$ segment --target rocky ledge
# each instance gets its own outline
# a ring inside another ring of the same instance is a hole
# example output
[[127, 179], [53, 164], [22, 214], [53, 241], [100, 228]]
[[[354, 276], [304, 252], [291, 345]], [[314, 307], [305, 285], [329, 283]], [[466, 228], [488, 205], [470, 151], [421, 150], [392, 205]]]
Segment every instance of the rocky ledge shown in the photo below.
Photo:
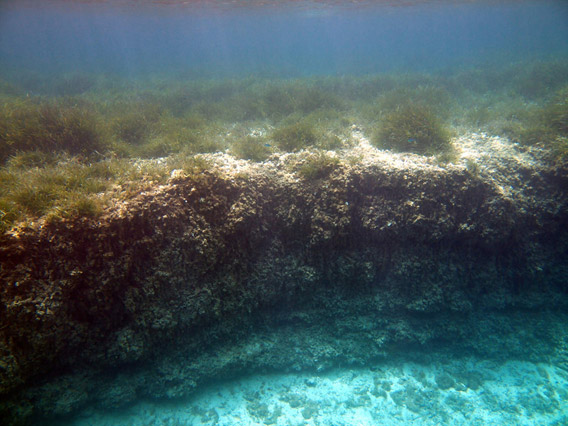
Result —
[[[15, 230], [1, 237], [0, 416], [15, 424], [65, 416], [89, 405], [117, 407], [142, 397], [169, 398], [187, 396], [209, 382], [261, 370], [324, 370], [337, 365], [360, 365], [399, 356], [425, 357], [434, 353], [479, 355], [483, 357], [568, 360], [568, 210], [567, 206], [568, 168], [565, 163], [547, 161], [545, 151], [521, 151], [504, 140], [474, 133], [454, 142], [460, 149], [458, 163], [440, 166], [432, 158], [376, 151], [361, 138], [357, 146], [342, 154], [325, 154], [328, 161], [314, 161], [314, 152], [275, 156], [258, 165], [220, 154], [210, 156], [211, 170], [189, 176], [176, 170], [169, 182], [110, 208], [103, 218], [74, 220]], [[317, 169], [301, 174], [306, 165]]]

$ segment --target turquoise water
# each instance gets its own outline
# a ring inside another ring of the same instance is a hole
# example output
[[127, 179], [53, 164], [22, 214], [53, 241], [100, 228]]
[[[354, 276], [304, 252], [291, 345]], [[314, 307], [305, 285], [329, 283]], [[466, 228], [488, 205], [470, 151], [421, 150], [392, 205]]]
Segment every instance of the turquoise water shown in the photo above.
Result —
[[362, 426], [383, 425], [413, 425], [430, 426], [444, 424], [459, 426], [474, 425], [564, 425], [568, 420], [566, 401], [568, 394], [568, 374], [566, 370], [552, 365], [513, 361], [502, 363], [472, 359], [463, 359], [444, 363], [436, 362], [426, 365], [414, 363], [388, 364], [370, 369], [338, 369], [316, 376], [310, 374], [258, 375], [237, 381], [231, 381], [208, 388], [192, 399], [174, 404], [162, 404], [146, 401], [119, 412], [109, 413], [92, 413], [72, 423], [77, 426], [198, 425], [308, 425]]
[[397, 70], [402, 72], [432, 70], [495, 62], [509, 62], [535, 56], [565, 55], [568, 48], [568, 7], [564, 1], [482, 1], [478, 2], [438, 1], [287, 2], [281, 1], [208, 2], [148, 1], [141, 2], [5, 1], [0, 5], [0, 64], [9, 71], [21, 67], [42, 72], [97, 71], [133, 75], [146, 72], [171, 73], [179, 72], [215, 76], [267, 75], [274, 76], [365, 74]]
[[[504, 157], [516, 167], [533, 170], [527, 152], [542, 145], [564, 160], [566, 147], [566, 116], [555, 112], [568, 104], [568, 2], [564, 1], [197, 1], [0, 1], [0, 130], [6, 134], [0, 157], [5, 174], [0, 195], [0, 225], [8, 230], [22, 214], [45, 218], [69, 201], [59, 193], [45, 206], [8, 191], [24, 166], [37, 175], [32, 187], [46, 178], [39, 172], [53, 166], [77, 175], [118, 158], [132, 160], [140, 171], [148, 164], [166, 165], [174, 156], [224, 153], [259, 163], [275, 153], [284, 156], [303, 148], [277, 141], [278, 131], [303, 123], [316, 134], [307, 144], [316, 150], [339, 151], [358, 145], [370, 148], [376, 123], [401, 106], [428, 104], [461, 150], [455, 163], [474, 174], [495, 171], [496, 181], [510, 183], [495, 162]], [[459, 425], [568, 425], [568, 357], [546, 357], [538, 354], [566, 353], [568, 325], [559, 301], [553, 329], [544, 309], [520, 307], [515, 324], [488, 326], [487, 341], [464, 349], [449, 342], [431, 342], [416, 353], [403, 347], [392, 359], [382, 353], [366, 354], [376, 346], [362, 338], [352, 359], [332, 344], [318, 346], [318, 331], [308, 332], [312, 324], [278, 313], [305, 334], [293, 361], [264, 362], [258, 369], [243, 367], [268, 354], [272, 338], [245, 341], [241, 357], [238, 349], [211, 349], [211, 359], [223, 361], [218, 381], [208, 361], [183, 359], [183, 351], [157, 355], [149, 364], [170, 380], [179, 369], [179, 383], [153, 383], [158, 374], [141, 372], [136, 357], [143, 346], [127, 327], [115, 333], [124, 353], [108, 351], [104, 363], [121, 362], [99, 377], [91, 370], [73, 371], [73, 364], [60, 374], [44, 375], [29, 398], [32, 405], [42, 400], [53, 418], [36, 424], [87, 426], [272, 425], [284, 426]], [[21, 153], [46, 151], [33, 136], [30, 148], [26, 123], [34, 123], [34, 112], [52, 104], [64, 117], [92, 117], [93, 146], [60, 148], [66, 157], [61, 161], [58, 142], [48, 146], [55, 158], [18, 160]], [[151, 178], [152, 184], [164, 183], [177, 165], [164, 170], [129, 175], [130, 181]], [[382, 327], [350, 313], [344, 329], [360, 320], [360, 335]], [[172, 315], [151, 313], [147, 327], [157, 334]], [[183, 382], [200, 366], [211, 370], [203, 384]], [[252, 154], [241, 145], [251, 136], [260, 143]], [[320, 335], [342, 340], [341, 332], [331, 327]], [[520, 330], [527, 316], [527, 335], [546, 336], [525, 341]], [[478, 316], [489, 317], [500, 308], [497, 302]], [[76, 191], [81, 185], [64, 184], [56, 192]], [[110, 190], [99, 182], [88, 194]], [[566, 194], [561, 191], [553, 197], [563, 207]], [[301, 169], [305, 176], [319, 177], [315, 171]], [[499, 341], [501, 327], [507, 331], [507, 340]], [[414, 323], [429, 324], [427, 313]], [[507, 195], [519, 188], [499, 187]], [[241, 365], [236, 372], [227, 371], [233, 363]], [[365, 273], [354, 271], [354, 284]], [[81, 318], [81, 303], [72, 312]], [[550, 180], [566, 178], [551, 172]], [[85, 208], [77, 214], [97, 214]], [[356, 151], [363, 158], [369, 151]]]

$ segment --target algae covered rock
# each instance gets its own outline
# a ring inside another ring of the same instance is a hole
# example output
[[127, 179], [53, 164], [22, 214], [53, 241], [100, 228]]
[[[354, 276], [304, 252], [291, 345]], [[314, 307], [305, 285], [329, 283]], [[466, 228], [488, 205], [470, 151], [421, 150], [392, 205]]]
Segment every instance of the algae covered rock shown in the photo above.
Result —
[[426, 106], [418, 104], [407, 104], [399, 107], [385, 116], [381, 121], [378, 129], [373, 139], [373, 144], [378, 147], [400, 152], [408, 152], [425, 155], [433, 155], [451, 151], [450, 135], [449, 131], [431, 109]]
[[[106, 410], [138, 399], [181, 398], [193, 394], [211, 382], [255, 371], [322, 371], [340, 365], [363, 365], [383, 359], [434, 350], [450, 350], [501, 357], [505, 353], [536, 360], [561, 352], [560, 326], [567, 316], [566, 259], [568, 211], [563, 193], [567, 171], [506, 147], [502, 140], [473, 136], [457, 143], [494, 150], [476, 174], [463, 165], [439, 166], [426, 157], [377, 151], [367, 145], [359, 147], [366, 159], [353, 164], [325, 153], [276, 154], [262, 163], [248, 162], [226, 155], [209, 155], [208, 162], [188, 163], [168, 181], [117, 204], [100, 217], [72, 218], [3, 234], [0, 238], [0, 313], [3, 326], [0, 330], [0, 417], [14, 424], [24, 418], [28, 423], [75, 412], [90, 404]], [[423, 395], [391, 394], [392, 399], [419, 410]], [[257, 417], [272, 423], [280, 415], [277, 406], [258, 406]], [[80, 390], [72, 395], [51, 390], [64, 387], [61, 383], [70, 383]], [[314, 419], [319, 412], [307, 409], [299, 415]], [[304, 408], [309, 404], [289, 398], [289, 404]], [[384, 384], [376, 392], [382, 396], [391, 389]], [[440, 378], [439, 387], [449, 386]]]

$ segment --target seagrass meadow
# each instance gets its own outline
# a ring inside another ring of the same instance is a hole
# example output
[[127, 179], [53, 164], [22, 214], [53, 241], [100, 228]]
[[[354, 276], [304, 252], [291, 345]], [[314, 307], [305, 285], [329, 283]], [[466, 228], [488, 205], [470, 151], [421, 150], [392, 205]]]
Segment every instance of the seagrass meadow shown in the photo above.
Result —
[[[568, 10], [563, 3], [507, 2], [410, 2], [405, 8], [373, 0], [345, 6], [344, 2], [248, 2], [241, 7], [222, 2], [145, 2], [135, 12], [129, 0], [112, 5], [85, 2], [10, 2], [0, 5], [0, 419], [9, 426], [189, 426], [270, 425], [313, 426], [541, 424], [559, 426], [568, 423], [568, 36]], [[479, 33], [480, 22], [493, 36]]]
[[510, 64], [505, 67], [455, 71], [451, 75], [426, 73], [389, 74], [353, 77], [269, 78], [210, 79], [182, 76], [121, 80], [119, 76], [82, 73], [54, 76], [29, 73], [9, 74], [0, 87], [2, 106], [0, 113], [0, 159], [3, 165], [0, 176], [1, 229], [6, 230], [19, 223], [42, 219], [55, 220], [75, 215], [98, 216], [107, 205], [136, 193], [149, 182], [165, 183], [172, 170], [185, 168], [188, 173], [207, 169], [207, 158], [198, 154], [224, 152], [238, 158], [260, 163], [271, 156], [304, 150], [321, 152], [344, 151], [355, 145], [353, 128], [361, 129], [376, 148], [434, 156], [440, 164], [454, 162], [455, 150], [450, 138], [476, 131], [506, 137], [522, 151], [537, 146], [550, 151], [555, 160], [563, 161], [567, 153], [568, 61], [549, 59]]

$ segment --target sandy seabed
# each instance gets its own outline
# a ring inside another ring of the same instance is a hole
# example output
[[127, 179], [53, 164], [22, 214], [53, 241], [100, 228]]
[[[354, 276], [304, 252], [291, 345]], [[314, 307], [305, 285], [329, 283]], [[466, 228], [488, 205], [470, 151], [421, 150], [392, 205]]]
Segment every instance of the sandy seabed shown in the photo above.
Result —
[[137, 404], [123, 411], [105, 414], [91, 413], [73, 422], [73, 426], [175, 426], [188, 425], [195, 426], [266, 425], [291, 426], [440, 425], [568, 425], [568, 368], [544, 363], [479, 361], [471, 359], [424, 365], [415, 363], [389, 364], [367, 369], [338, 369], [317, 375], [303, 373], [289, 374], [258, 375], [211, 386], [192, 399], [164, 404], [146, 402]]

